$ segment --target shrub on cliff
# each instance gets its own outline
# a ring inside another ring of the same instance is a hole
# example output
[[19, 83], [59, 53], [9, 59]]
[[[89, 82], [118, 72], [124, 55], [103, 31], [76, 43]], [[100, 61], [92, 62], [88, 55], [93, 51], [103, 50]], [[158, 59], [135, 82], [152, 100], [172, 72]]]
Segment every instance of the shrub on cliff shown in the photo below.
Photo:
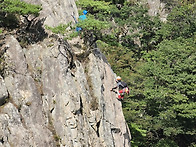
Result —
[[3, 26], [10, 27], [8, 26], [15, 27], [16, 27], [19, 22], [19, 15], [25, 16], [26, 19], [28, 19], [28, 14], [29, 15], [34, 15], [36, 17], [38, 16], [41, 9], [41, 6], [37, 5], [29, 4], [25, 2], [23, 2], [19, 0], [2, 0], [0, 4], [0, 25]]
[[36, 19], [39, 14], [42, 8], [40, 7], [42, 6], [27, 3], [19, 0], [2, 0], [0, 4], [0, 27], [3, 27], [8, 30], [11, 31], [14, 29], [16, 33], [15, 34], [17, 39], [20, 43], [21, 46], [24, 47], [28, 45], [29, 44], [37, 42], [41, 40], [47, 36], [42, 26], [43, 24], [44, 18], [42, 19]]

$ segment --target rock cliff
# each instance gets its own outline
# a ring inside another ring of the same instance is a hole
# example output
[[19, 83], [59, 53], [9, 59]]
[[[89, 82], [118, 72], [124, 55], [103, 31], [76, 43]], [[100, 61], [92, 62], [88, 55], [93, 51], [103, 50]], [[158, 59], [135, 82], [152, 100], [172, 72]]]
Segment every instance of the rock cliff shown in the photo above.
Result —
[[[129, 147], [131, 136], [123, 115], [121, 103], [116, 99], [116, 95], [109, 90], [115, 85], [115, 75], [106, 60], [104, 56], [98, 49], [92, 49], [80, 53], [76, 53], [72, 43], [68, 43], [59, 36], [49, 34], [37, 43], [22, 47], [15, 34], [9, 34], [4, 37], [1, 49], [1, 57], [4, 61], [4, 68], [0, 76], [0, 146], [5, 147], [30, 147], [48, 147], [52, 146], [77, 147]], [[66, 23], [71, 20], [70, 14], [77, 11], [74, 1], [68, 0], [61, 1], [45, 0], [36, 1], [32, 0], [31, 3], [42, 4], [43, 8], [39, 19], [45, 18], [44, 24], [55, 26], [61, 22]]]
[[148, 12], [150, 16], [156, 16], [158, 15], [163, 22], [166, 21], [167, 16], [168, 14], [166, 12], [165, 7], [165, 3], [161, 2], [161, 0], [146, 0], [146, 2], [149, 8], [149, 11]]

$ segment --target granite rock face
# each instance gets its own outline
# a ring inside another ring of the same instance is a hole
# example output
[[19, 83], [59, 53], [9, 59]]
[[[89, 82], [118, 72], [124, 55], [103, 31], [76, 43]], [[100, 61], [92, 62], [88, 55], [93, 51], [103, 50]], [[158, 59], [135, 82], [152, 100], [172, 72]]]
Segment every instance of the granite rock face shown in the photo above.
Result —
[[160, 18], [163, 22], [166, 21], [166, 20], [168, 13], [166, 13], [165, 7], [165, 3], [161, 2], [161, 0], [147, 0], [147, 3], [149, 7], [149, 11], [148, 12], [150, 16], [159, 16]]
[[5, 102], [6, 104], [6, 100], [8, 97], [7, 89], [6, 89], [4, 81], [1, 75], [0, 77], [0, 106], [4, 104]]
[[72, 22], [74, 21], [71, 15], [74, 15], [77, 19], [78, 17], [78, 11], [75, 2], [75, 0], [29, 0], [22, 0], [28, 3], [37, 4], [35, 5], [40, 5], [42, 6], [42, 10], [40, 13], [39, 19], [45, 19], [44, 24], [49, 26], [54, 27], [58, 26], [60, 24], [64, 24], [68, 23], [72, 21]]
[[125, 121], [122, 110], [121, 102], [116, 99], [116, 95], [109, 90], [115, 85], [115, 75], [102, 54], [98, 49], [91, 52], [83, 58], [75, 55], [70, 45], [65, 41], [60, 42], [52, 37], [48, 37], [42, 42], [32, 45], [27, 48], [22, 48], [17, 40], [12, 36], [7, 36], [4, 47], [7, 48], [4, 55], [6, 64], [6, 70], [3, 78], [1, 77], [0, 91], [1, 97], [8, 99], [6, 103], [1, 103], [0, 112], [0, 146], [14, 146], [18, 147], [25, 146], [61, 146], [72, 147], [91, 146], [96, 147], [105, 146], [105, 147], [112, 146], [126, 147], [130, 146], [130, 133]]
[[[100, 51], [96, 49], [86, 51], [79, 48], [73, 50], [73, 42], [68, 43], [60, 36], [48, 34], [44, 39], [40, 41], [25, 47], [21, 45], [16, 36], [10, 34], [5, 37], [1, 49], [5, 52], [0, 56], [4, 59], [5, 65], [4, 70], [1, 74], [0, 79], [0, 147], [51, 147], [55, 146], [68, 147], [130, 147], [131, 136], [123, 115], [121, 102], [117, 100], [116, 94], [109, 90], [115, 85], [115, 75], [107, 61]], [[78, 16], [75, 1], [67, 0], [62, 1], [44, 0], [31, 0], [30, 2], [34, 4], [41, 4], [43, 8], [39, 17], [39, 19], [45, 18], [44, 24], [52, 26], [56, 26], [61, 23], [67, 23], [72, 20], [71, 14], [75, 13], [76, 17]], [[81, 43], [81, 39], [75, 41]]]

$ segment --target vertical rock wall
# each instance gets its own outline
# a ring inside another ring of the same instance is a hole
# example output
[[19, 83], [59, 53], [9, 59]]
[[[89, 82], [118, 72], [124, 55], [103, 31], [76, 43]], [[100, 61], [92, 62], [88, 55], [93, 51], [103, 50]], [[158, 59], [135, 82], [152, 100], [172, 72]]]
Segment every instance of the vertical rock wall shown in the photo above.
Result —
[[[97, 49], [90, 53], [83, 58], [83, 56], [79, 57], [75, 56], [67, 42], [60, 42], [52, 37], [47, 38], [41, 43], [32, 45], [27, 48], [22, 48], [16, 39], [12, 36], [7, 36], [5, 45], [2, 47], [7, 50], [4, 55], [6, 63], [6, 71], [1, 79], [1, 96], [7, 97], [7, 102], [0, 107], [0, 146], [14, 146], [18, 147], [25, 146], [57, 146], [76, 147], [87, 146], [92, 147], [109, 146], [130, 147], [130, 133], [124, 118], [120, 102], [116, 99], [116, 95], [109, 90], [115, 85], [114, 74], [104, 57]], [[72, 61], [72, 67], [70, 66]]]
[[[50, 147], [54, 146], [71, 147], [129, 147], [131, 136], [123, 115], [121, 103], [116, 99], [116, 95], [109, 90], [115, 85], [115, 75], [111, 69], [105, 58], [98, 49], [82, 53], [76, 55], [69, 44], [58, 36], [49, 35], [41, 41], [23, 48], [14, 35], [7, 35], [4, 40], [4, 45], [0, 48], [4, 53], [2, 57], [5, 62], [5, 68], [0, 77], [0, 146], [5, 147], [27, 147], [31, 146], [36, 147]], [[78, 16], [75, 1], [67, 0], [60, 1], [46, 0], [31, 0], [30, 2], [34, 4], [41, 4], [43, 8], [39, 19], [45, 18], [44, 24], [51, 26], [56, 26], [61, 23], [66, 23], [72, 20], [71, 14], [75, 13], [76, 17]]]
[[[159, 16], [162, 21], [166, 21], [166, 20], [168, 13], [167, 14], [165, 6], [166, 4], [162, 1], [164, 0], [139, 0], [136, 2], [142, 3], [140, 4], [144, 5], [148, 7], [148, 14], [151, 16]], [[131, 0], [127, 0], [130, 2], [131, 2]]]
[[44, 24], [52, 27], [58, 26], [60, 24], [65, 24], [70, 22], [74, 20], [73, 19], [71, 15], [74, 15], [77, 19], [78, 17], [78, 11], [75, 2], [75, 0], [22, 0], [28, 3], [30, 3], [40, 5], [42, 6], [42, 10], [40, 14], [39, 19], [45, 19]]
[[149, 8], [149, 15], [152, 16], [158, 16], [159, 15], [161, 20], [164, 21], [166, 21], [167, 15], [168, 15], [165, 11], [165, 3], [163, 3], [159, 0], [147, 0], [147, 1]]

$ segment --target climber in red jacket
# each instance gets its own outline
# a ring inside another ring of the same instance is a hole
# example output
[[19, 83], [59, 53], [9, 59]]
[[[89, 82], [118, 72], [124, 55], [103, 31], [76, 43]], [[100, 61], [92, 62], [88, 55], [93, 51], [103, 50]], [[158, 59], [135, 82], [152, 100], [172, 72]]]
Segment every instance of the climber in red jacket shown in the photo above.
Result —
[[128, 86], [125, 82], [121, 81], [121, 77], [119, 76], [116, 78], [117, 86], [114, 87], [110, 90], [113, 91], [113, 90], [118, 88], [117, 95], [118, 93], [118, 98], [119, 100], [123, 100], [125, 93], [129, 95], [129, 90]]

